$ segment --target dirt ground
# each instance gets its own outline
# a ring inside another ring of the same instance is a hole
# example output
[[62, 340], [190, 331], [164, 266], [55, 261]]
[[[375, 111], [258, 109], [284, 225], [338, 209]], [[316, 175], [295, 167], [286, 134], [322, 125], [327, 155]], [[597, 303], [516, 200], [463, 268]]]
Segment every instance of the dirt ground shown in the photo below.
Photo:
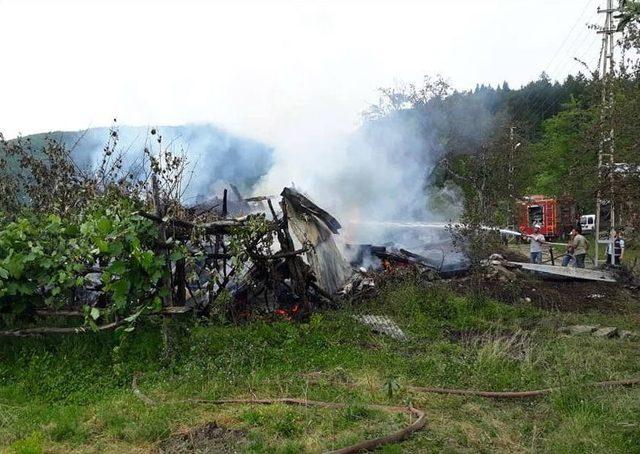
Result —
[[638, 292], [615, 283], [554, 281], [528, 276], [523, 272], [516, 272], [517, 280], [510, 282], [503, 282], [495, 280], [482, 280], [474, 282], [469, 278], [456, 279], [449, 282], [450, 289], [467, 296], [480, 290], [486, 295], [507, 303], [516, 304], [526, 301], [542, 309], [566, 312], [586, 312], [597, 310], [603, 313], [626, 313], [630, 304], [638, 300]]
[[157, 453], [168, 454], [195, 453], [202, 454], [232, 454], [241, 451], [241, 447], [245, 441], [246, 433], [239, 430], [233, 430], [220, 426], [216, 422], [211, 422], [173, 435], [159, 443]]

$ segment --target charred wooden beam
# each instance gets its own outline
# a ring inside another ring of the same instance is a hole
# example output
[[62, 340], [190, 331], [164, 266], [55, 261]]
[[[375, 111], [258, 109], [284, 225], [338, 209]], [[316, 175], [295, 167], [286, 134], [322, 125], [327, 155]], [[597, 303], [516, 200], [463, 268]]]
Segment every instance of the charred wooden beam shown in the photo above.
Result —
[[414, 260], [424, 267], [430, 268], [436, 271], [440, 270], [432, 264], [427, 258], [423, 256], [409, 251], [404, 249], [400, 249], [400, 252], [404, 255]]
[[[36, 315], [44, 317], [51, 317], [55, 316], [66, 317], [85, 317], [86, 314], [82, 311], [66, 310], [56, 310], [38, 309], [34, 311]], [[186, 313], [192, 310], [192, 308], [184, 306], [172, 306], [161, 309], [161, 311], [150, 313], [146, 315], [170, 315], [181, 314]]]
[[[164, 307], [171, 306], [172, 304], [172, 289], [173, 287], [171, 281], [172, 277], [171, 272], [171, 263], [169, 257], [168, 251], [164, 248], [165, 264], [167, 271], [161, 278], [163, 288], [167, 290], [167, 294], [162, 297]], [[162, 220], [165, 214], [165, 210], [160, 197], [160, 192], [158, 179], [155, 173], [152, 176], [152, 181], [153, 199], [156, 211], [155, 215]], [[167, 243], [167, 238], [166, 231], [164, 222], [159, 224], [159, 243]]]
[[227, 200], [228, 192], [226, 188], [225, 188], [223, 192], [222, 211], [222, 218], [226, 218], [226, 217], [228, 213], [228, 204]]
[[[299, 256], [292, 255], [287, 258], [286, 262], [293, 285], [294, 291], [302, 301], [303, 310], [298, 314], [301, 316], [307, 316], [311, 314], [312, 310], [311, 303], [307, 294], [307, 287], [309, 280], [309, 275], [305, 264]], [[280, 227], [277, 231], [277, 236], [283, 253], [291, 253], [295, 251], [295, 246], [288, 228], [288, 214], [285, 200], [281, 201], [282, 221]], [[274, 213], [273, 207], [271, 206], [272, 213]]]
[[247, 202], [259, 202], [277, 198], [277, 196], [271, 195], [267, 196], [258, 196], [246, 198], [244, 200]]
[[425, 262], [425, 259], [417, 254], [409, 253], [411, 256], [404, 253], [405, 252], [400, 253], [389, 251], [376, 251], [372, 250], [372, 254], [379, 258], [398, 262], [407, 264], [416, 265], [434, 270], [435, 271], [439, 271], [437, 268], [430, 264]]
[[0, 336], [7, 337], [23, 337], [53, 334], [79, 334], [99, 331], [97, 332], [112, 330], [127, 323], [123, 320], [99, 326], [96, 328], [92, 328], [88, 326], [70, 327], [45, 327], [29, 328], [5, 331], [0, 331]]
[[175, 273], [174, 278], [174, 284], [176, 288], [175, 303], [178, 306], [184, 306], [186, 299], [186, 262], [184, 258], [183, 258], [176, 261]]

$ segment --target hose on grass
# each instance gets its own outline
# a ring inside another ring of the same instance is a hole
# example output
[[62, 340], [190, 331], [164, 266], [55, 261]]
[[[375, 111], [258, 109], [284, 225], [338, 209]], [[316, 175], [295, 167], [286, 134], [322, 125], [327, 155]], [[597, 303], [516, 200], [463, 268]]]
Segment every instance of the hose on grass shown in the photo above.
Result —
[[[391, 406], [378, 404], [365, 404], [362, 406], [368, 409], [384, 411], [390, 413], [407, 413], [417, 418], [411, 424], [386, 436], [366, 440], [352, 445], [328, 452], [325, 454], [350, 454], [370, 450], [387, 444], [399, 442], [408, 438], [415, 432], [422, 429], [426, 423], [426, 416], [424, 412], [414, 407]], [[299, 406], [338, 409], [346, 409], [349, 405], [344, 403], [328, 402], [294, 398], [248, 399], [225, 399], [219, 400], [191, 399], [157, 402], [142, 393], [137, 385], [137, 376], [134, 375], [132, 386], [134, 395], [148, 405], [183, 403], [214, 405], [229, 405], [238, 404], [261, 405], [283, 404]]]
[[[426, 415], [422, 410], [412, 407], [392, 406], [377, 404], [364, 404], [364, 408], [394, 413], [408, 413], [417, 419], [403, 428], [385, 436], [367, 440], [342, 448], [325, 453], [328, 454], [349, 454], [373, 449], [388, 444], [400, 442], [408, 438], [415, 432], [422, 429], [426, 424]], [[163, 404], [174, 403], [185, 403], [215, 405], [231, 405], [235, 404], [262, 405], [283, 404], [310, 407], [341, 409], [347, 408], [349, 404], [284, 397], [284, 398], [257, 399], [225, 399], [219, 400], [197, 399], [188, 399], [159, 402]], [[465, 389], [407, 386], [411, 390], [417, 392], [453, 395], [473, 396], [496, 399], [523, 399], [539, 397], [560, 390], [569, 388], [569, 386], [560, 386], [536, 390], [499, 392], [493, 391], [482, 391]], [[640, 378], [604, 381], [588, 383], [578, 386], [587, 387], [606, 388], [620, 386], [632, 386], [640, 384]], [[134, 375], [132, 385], [134, 395], [148, 405], [157, 405], [158, 403], [144, 394], [137, 385], [137, 375]]]
[[[409, 386], [408, 389], [418, 392], [451, 395], [459, 395], [474, 396], [497, 399], [523, 399], [539, 397], [560, 390], [568, 388], [570, 386], [564, 386], [554, 387], [536, 390], [496, 392], [494, 391], [481, 391], [465, 389], [438, 388], [433, 387]], [[584, 387], [592, 387], [603, 388], [619, 386], [631, 386], [640, 384], [640, 378], [628, 379], [587, 383], [577, 386]]]

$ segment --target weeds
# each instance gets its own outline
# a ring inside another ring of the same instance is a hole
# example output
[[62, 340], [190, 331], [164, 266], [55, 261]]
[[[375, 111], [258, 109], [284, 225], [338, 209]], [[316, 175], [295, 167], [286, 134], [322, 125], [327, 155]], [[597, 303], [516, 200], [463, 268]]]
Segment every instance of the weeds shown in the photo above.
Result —
[[[428, 286], [405, 283], [386, 286], [376, 298], [356, 308], [358, 312], [390, 315], [408, 333], [409, 341], [401, 342], [371, 333], [367, 328], [354, 323], [348, 311], [317, 313], [307, 324], [253, 322], [242, 326], [190, 327], [180, 337], [174, 362], [167, 366], [161, 362], [162, 339], [157, 331], [141, 325], [121, 347], [116, 358], [110, 353], [119, 342], [111, 336], [101, 335], [79, 338], [10, 340], [0, 345], [0, 445], [20, 453], [29, 449], [126, 451], [155, 445], [181, 429], [215, 422], [224, 427], [247, 432], [242, 452], [313, 452], [336, 448], [369, 436], [382, 435], [403, 424], [396, 417], [365, 410], [362, 404], [388, 401], [394, 405], [405, 405], [408, 400], [429, 412], [428, 430], [386, 452], [467, 451], [573, 451], [637, 452], [640, 446], [637, 433], [640, 422], [640, 390], [589, 390], [577, 386], [530, 402], [492, 402], [467, 398], [413, 394], [405, 385], [442, 386], [488, 390], [522, 390], [640, 375], [639, 342], [558, 336], [554, 330], [524, 331], [519, 321], [545, 319], [558, 315], [524, 305], [513, 306], [485, 298], [481, 305], [467, 297], [455, 295], [442, 283]], [[132, 395], [129, 383], [134, 372], [143, 372], [140, 386], [157, 401], [197, 397], [203, 398], [304, 396], [310, 399], [349, 402], [351, 406], [339, 411], [302, 408], [267, 407], [215, 408], [182, 404], [147, 407]], [[572, 322], [586, 323], [592, 315], [572, 314]], [[598, 322], [618, 321], [619, 317], [599, 314]], [[628, 327], [636, 329], [633, 320], [627, 319]], [[112, 373], [117, 360], [119, 374]]]

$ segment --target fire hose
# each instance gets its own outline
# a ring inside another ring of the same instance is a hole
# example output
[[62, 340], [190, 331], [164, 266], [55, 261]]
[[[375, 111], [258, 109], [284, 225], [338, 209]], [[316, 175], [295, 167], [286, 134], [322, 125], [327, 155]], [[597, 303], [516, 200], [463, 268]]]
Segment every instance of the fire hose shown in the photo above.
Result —
[[[411, 424], [388, 435], [363, 441], [349, 446], [326, 452], [325, 454], [350, 454], [370, 450], [383, 445], [399, 442], [408, 438], [415, 432], [423, 428], [426, 423], [426, 416], [424, 412], [413, 407], [392, 406], [377, 404], [366, 404], [362, 407], [373, 410], [384, 411], [390, 413], [407, 413], [417, 418]], [[246, 404], [263, 405], [282, 404], [298, 406], [337, 409], [349, 408], [349, 404], [342, 403], [318, 401], [285, 397], [287, 398], [255, 399], [225, 399], [221, 400], [193, 399], [178, 400], [159, 402], [164, 404], [171, 403], [187, 403], [213, 405]], [[134, 394], [145, 403], [149, 405], [157, 405], [156, 402], [141, 392], [137, 385], [136, 375], [134, 377], [132, 384]]]
[[[536, 390], [520, 391], [507, 391], [503, 392], [489, 391], [483, 391], [464, 389], [457, 389], [430, 387], [409, 386], [408, 389], [418, 392], [427, 393], [451, 395], [459, 395], [474, 396], [497, 399], [521, 399], [538, 397], [552, 393], [560, 390], [569, 388], [569, 386], [560, 386]], [[604, 388], [618, 386], [631, 386], [640, 384], [640, 378], [608, 381], [601, 381], [578, 385], [580, 387], [589, 387]]]
[[[399, 442], [408, 438], [415, 432], [422, 429], [426, 424], [426, 416], [423, 410], [412, 407], [392, 406], [377, 404], [364, 404], [364, 408], [392, 413], [408, 413], [418, 418], [409, 425], [386, 436], [367, 440], [339, 449], [327, 452], [324, 454], [350, 454], [370, 450], [387, 444]], [[539, 397], [560, 390], [569, 388], [569, 386], [560, 386], [536, 390], [499, 392], [493, 391], [482, 391], [465, 389], [407, 386], [411, 390], [417, 392], [450, 395], [472, 396], [495, 399], [522, 399]], [[284, 397], [284, 398], [257, 399], [224, 399], [220, 400], [194, 399], [167, 401], [160, 403], [186, 403], [216, 405], [239, 404], [247, 404], [264, 405], [281, 404], [311, 407], [339, 409], [347, 408], [349, 404]], [[631, 386], [640, 384], [640, 378], [593, 382], [577, 386], [586, 387], [604, 388], [618, 386]], [[132, 384], [133, 394], [150, 406], [158, 403], [141, 392], [137, 385], [137, 376], [134, 375]]]

